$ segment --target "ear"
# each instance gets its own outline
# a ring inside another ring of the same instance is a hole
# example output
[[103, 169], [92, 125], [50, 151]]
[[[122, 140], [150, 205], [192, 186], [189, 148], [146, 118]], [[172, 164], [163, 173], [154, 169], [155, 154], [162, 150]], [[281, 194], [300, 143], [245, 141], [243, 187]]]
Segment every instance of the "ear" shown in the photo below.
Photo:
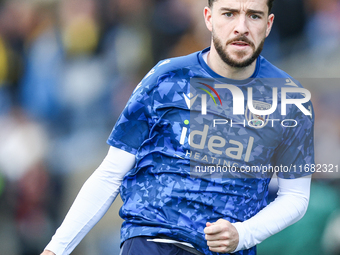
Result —
[[270, 14], [268, 17], [267, 26], [266, 32], [266, 36], [267, 38], [269, 34], [270, 34], [274, 20], [274, 14]]
[[208, 30], [212, 32], [212, 11], [209, 7], [205, 7], [204, 10], [204, 17], [206, 25], [208, 29]]

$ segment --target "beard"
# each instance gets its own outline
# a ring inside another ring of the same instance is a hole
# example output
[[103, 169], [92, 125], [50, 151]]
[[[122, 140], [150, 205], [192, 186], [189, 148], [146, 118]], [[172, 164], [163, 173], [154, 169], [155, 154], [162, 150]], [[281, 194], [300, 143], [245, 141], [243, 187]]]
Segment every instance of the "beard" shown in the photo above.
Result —
[[[241, 35], [233, 39], [230, 40], [225, 44], [228, 45], [236, 41], [242, 41], [248, 44], [253, 50], [253, 55], [248, 58], [242, 61], [238, 61], [232, 58], [223, 47], [221, 40], [212, 33], [212, 37], [214, 46], [218, 54], [222, 60], [223, 62], [232, 67], [238, 68], [242, 68], [247, 67], [253, 63], [259, 56], [262, 52], [265, 40], [265, 37], [261, 42], [260, 44], [256, 49], [255, 46], [248, 38], [243, 35]], [[243, 58], [246, 54], [245, 52], [240, 51], [235, 53], [239, 58]]]

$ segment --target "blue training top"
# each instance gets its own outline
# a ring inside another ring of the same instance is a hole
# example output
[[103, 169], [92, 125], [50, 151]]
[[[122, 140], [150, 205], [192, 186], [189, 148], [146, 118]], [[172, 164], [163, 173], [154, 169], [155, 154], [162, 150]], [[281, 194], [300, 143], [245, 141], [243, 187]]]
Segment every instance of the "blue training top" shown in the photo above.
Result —
[[[276, 174], [282, 178], [295, 178], [309, 174], [309, 166], [314, 163], [313, 130], [314, 117], [305, 115], [295, 104], [287, 104], [287, 115], [281, 115], [281, 93], [283, 88], [301, 88], [301, 85], [287, 74], [274, 66], [261, 56], [257, 59], [256, 70], [250, 80], [238, 81], [224, 78], [212, 71], [201, 56], [211, 49], [207, 49], [182, 57], [169, 59], [159, 62], [143, 79], [133, 93], [117, 122], [108, 140], [108, 144], [136, 155], [136, 165], [124, 178], [119, 192], [124, 203], [119, 214], [124, 220], [121, 231], [121, 242], [136, 236], [162, 236], [190, 243], [199, 251], [205, 254], [219, 254], [209, 251], [203, 232], [207, 222], [214, 222], [221, 218], [234, 222], [243, 221], [252, 217], [267, 205], [268, 185], [273, 173], [269, 171], [270, 167], [276, 167], [281, 170]], [[215, 84], [228, 84], [237, 87], [244, 95], [244, 114], [233, 114], [233, 95], [229, 88], [220, 88]], [[277, 110], [269, 115], [252, 114], [247, 105], [247, 96], [251, 87], [254, 108], [260, 110], [269, 109], [273, 104], [273, 90], [274, 86], [278, 92]], [[304, 97], [299, 93], [285, 93], [288, 99], [298, 99]], [[235, 253], [236, 254], [256, 254], [256, 247]], [[217, 173], [217, 166], [228, 167], [230, 172]], [[311, 112], [312, 108], [311, 102], [302, 105]], [[216, 166], [208, 171], [206, 166]], [[230, 171], [232, 166], [235, 171]], [[240, 170], [252, 170], [244, 172]]]

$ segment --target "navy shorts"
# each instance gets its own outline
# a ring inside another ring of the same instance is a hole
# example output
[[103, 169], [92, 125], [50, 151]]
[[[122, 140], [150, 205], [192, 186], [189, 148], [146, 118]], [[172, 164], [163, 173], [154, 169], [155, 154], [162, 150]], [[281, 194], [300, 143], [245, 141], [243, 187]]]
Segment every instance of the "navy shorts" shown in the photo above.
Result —
[[151, 239], [154, 237], [147, 237], [143, 236], [141, 237], [136, 237], [126, 240], [123, 245], [121, 250], [120, 255], [192, 255], [195, 253], [192, 253], [176, 246], [177, 245], [166, 243], [162, 243], [150, 241], [147, 241], [147, 239]]

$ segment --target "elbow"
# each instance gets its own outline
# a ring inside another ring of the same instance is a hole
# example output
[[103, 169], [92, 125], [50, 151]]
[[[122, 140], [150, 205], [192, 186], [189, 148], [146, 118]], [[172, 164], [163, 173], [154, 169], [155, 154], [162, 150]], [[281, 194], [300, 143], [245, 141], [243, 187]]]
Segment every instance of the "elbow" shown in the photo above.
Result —
[[295, 205], [297, 213], [296, 222], [303, 218], [307, 211], [309, 203], [309, 197], [308, 197], [302, 196], [304, 197], [299, 197], [299, 199], [295, 201], [297, 201], [299, 202]]

